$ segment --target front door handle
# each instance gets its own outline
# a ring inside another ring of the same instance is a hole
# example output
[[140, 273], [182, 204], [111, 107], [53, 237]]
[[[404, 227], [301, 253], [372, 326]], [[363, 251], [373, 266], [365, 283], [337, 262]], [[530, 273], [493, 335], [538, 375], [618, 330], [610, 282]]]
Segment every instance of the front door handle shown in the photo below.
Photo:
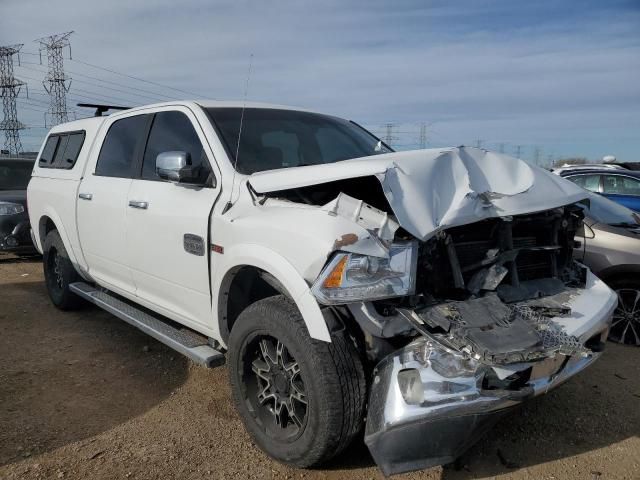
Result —
[[92, 200], [92, 194], [90, 193], [79, 193], [79, 198], [85, 200]]
[[138, 201], [130, 200], [128, 204], [129, 204], [130, 207], [140, 209], [147, 209], [149, 204], [147, 203], [149, 202], [142, 201]]

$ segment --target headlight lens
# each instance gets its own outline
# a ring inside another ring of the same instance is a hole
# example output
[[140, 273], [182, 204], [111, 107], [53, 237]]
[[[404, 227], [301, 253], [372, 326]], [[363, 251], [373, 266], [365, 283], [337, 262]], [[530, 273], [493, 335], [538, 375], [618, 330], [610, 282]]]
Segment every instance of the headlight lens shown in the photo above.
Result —
[[463, 354], [449, 350], [431, 340], [421, 337], [408, 345], [400, 351], [400, 363], [402, 368], [397, 375], [398, 386], [406, 403], [426, 405], [451, 403], [475, 398], [479, 395], [483, 378], [487, 367], [475, 360]]
[[4, 202], [0, 202], [0, 215], [12, 215], [22, 213], [25, 211], [24, 206], [19, 204], [10, 203]]
[[419, 338], [405, 347], [402, 352], [403, 353], [402, 360], [405, 363], [415, 361], [425, 366], [430, 367], [439, 375], [446, 378], [467, 377], [474, 376], [480, 365], [477, 361], [466, 355], [449, 350], [432, 341], [427, 340], [423, 338]]
[[360, 301], [388, 298], [413, 294], [415, 290], [415, 282], [417, 259], [417, 241], [393, 243], [389, 249], [389, 258], [382, 258], [344, 252], [337, 253], [323, 270], [313, 286], [312, 291], [320, 303], [327, 304], [341, 304]]

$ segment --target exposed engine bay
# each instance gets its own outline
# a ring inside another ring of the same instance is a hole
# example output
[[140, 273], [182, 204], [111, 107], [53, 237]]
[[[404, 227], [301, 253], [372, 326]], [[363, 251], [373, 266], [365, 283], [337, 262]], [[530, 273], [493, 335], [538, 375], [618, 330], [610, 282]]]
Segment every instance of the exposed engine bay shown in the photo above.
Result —
[[[571, 313], [570, 300], [579, 288], [584, 288], [587, 270], [573, 260], [574, 237], [583, 220], [582, 209], [573, 204], [537, 213], [493, 218], [439, 231], [426, 241], [419, 244], [415, 294], [404, 297], [373, 301], [364, 315], [356, 313], [356, 318], [362, 323], [367, 316], [374, 322], [396, 324], [392, 328], [380, 326], [378, 333], [369, 329], [374, 336], [390, 338], [399, 336], [413, 337], [417, 332], [489, 365], [499, 365], [541, 359], [557, 353], [586, 355], [590, 351], [576, 338], [568, 334], [550, 319]], [[364, 197], [382, 212], [392, 213], [378, 181], [370, 176], [270, 193], [269, 197], [287, 201], [321, 206], [330, 202], [332, 198], [347, 195]], [[370, 359], [379, 359], [388, 350], [376, 339], [371, 339]], [[399, 227], [394, 239], [409, 240], [414, 237]]]
[[423, 334], [436, 336], [444, 344], [461, 351], [465, 351], [487, 364], [500, 364], [534, 360], [558, 352], [568, 355], [588, 353], [578, 340], [566, 334], [550, 319], [571, 313], [569, 301], [576, 290], [585, 286], [586, 269], [572, 260], [575, 232], [582, 222], [582, 210], [571, 205], [565, 207], [535, 214], [487, 220], [443, 231], [422, 245], [418, 263], [418, 283], [416, 295], [410, 308], [397, 307], [398, 312], [410, 321]]

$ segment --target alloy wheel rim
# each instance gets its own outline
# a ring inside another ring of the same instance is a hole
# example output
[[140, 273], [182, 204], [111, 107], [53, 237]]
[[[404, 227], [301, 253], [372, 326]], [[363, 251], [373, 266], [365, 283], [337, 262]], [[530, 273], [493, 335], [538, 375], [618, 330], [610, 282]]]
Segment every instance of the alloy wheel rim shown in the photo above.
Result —
[[245, 365], [251, 368], [245, 368], [244, 383], [249, 386], [247, 390], [247, 401], [254, 412], [256, 419], [266, 431], [276, 438], [289, 441], [298, 438], [306, 425], [308, 409], [308, 402], [305, 386], [302, 378], [299, 364], [291, 353], [281, 341], [271, 336], [263, 336], [250, 343], [245, 351]]
[[58, 289], [62, 290], [64, 285], [64, 279], [62, 271], [61, 259], [56, 249], [52, 249], [49, 254], [49, 265], [52, 271], [52, 279], [55, 285]]
[[618, 298], [618, 305], [614, 313], [610, 329], [609, 338], [615, 342], [633, 345], [640, 346], [640, 290], [632, 288], [623, 288], [616, 290]]

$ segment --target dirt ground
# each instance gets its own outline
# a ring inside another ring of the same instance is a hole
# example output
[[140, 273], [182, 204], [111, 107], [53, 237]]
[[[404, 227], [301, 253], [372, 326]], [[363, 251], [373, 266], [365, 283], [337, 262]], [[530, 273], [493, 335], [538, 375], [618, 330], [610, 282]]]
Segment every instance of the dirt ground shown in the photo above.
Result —
[[[316, 470], [296, 470], [272, 461], [252, 444], [232, 405], [225, 367], [209, 370], [194, 366], [179, 355], [103, 311], [90, 307], [71, 313], [60, 312], [50, 304], [43, 283], [40, 260], [22, 260], [0, 256], [0, 478], [85, 479], [140, 479], [263, 478], [349, 479], [383, 478], [360, 440], [332, 464]], [[453, 466], [439, 467], [396, 477], [400, 479], [436, 479], [459, 480], [477, 478], [550, 479], [640, 479], [640, 349], [608, 344], [604, 358], [561, 388], [531, 402], [502, 422]]]

